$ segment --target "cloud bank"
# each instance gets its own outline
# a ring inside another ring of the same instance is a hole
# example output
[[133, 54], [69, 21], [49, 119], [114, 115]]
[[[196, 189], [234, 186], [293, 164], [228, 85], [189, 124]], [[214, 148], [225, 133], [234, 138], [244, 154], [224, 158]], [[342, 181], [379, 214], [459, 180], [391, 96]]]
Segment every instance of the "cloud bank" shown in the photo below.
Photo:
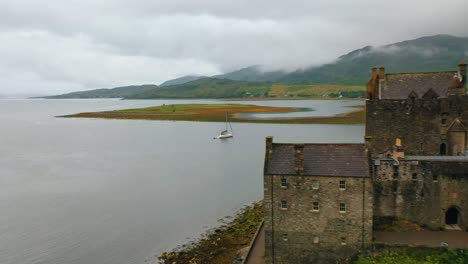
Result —
[[340, 55], [367, 45], [376, 46], [427, 35], [440, 34], [466, 35], [466, 13], [468, 4], [466, 0], [429, 1], [417, 0], [373, 1], [367, 0], [305, 1], [247, 0], [231, 1], [207, 0], [188, 1], [136, 0], [92, 0], [70, 1], [48, 0], [0, 0], [0, 94], [36, 93], [53, 94], [82, 90], [133, 84], [156, 83], [185, 75], [212, 75], [252, 65], [263, 65], [269, 69], [285, 69], [290, 70], [330, 62]]

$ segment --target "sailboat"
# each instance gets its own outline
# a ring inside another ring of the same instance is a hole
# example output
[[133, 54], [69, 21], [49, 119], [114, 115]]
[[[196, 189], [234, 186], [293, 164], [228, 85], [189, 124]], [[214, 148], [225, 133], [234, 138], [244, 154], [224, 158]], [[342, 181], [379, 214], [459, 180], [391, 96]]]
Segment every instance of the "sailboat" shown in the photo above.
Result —
[[[233, 132], [232, 127], [229, 121], [228, 120], [228, 116], [226, 111], [225, 116], [225, 121], [226, 129], [220, 132], [220, 134], [215, 138], [220, 139], [232, 138], [233, 136]], [[230, 131], [228, 130], [228, 126], [229, 124]]]

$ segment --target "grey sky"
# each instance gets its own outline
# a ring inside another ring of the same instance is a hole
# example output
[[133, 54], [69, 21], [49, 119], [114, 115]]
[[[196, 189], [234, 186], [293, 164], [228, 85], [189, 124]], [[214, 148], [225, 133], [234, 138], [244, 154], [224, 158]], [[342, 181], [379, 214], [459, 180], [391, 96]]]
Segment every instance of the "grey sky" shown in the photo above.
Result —
[[0, 94], [19, 94], [23, 93], [54, 94], [72, 91], [133, 84], [154, 83], [158, 84], [168, 79], [190, 74], [211, 75], [259, 64], [275, 69], [281, 68], [292, 69], [329, 62], [347, 52], [368, 45], [380, 45], [435, 34], [447, 34], [467, 36], [468, 15], [468, 0], [394, 0], [390, 1], [370, 0], [294, 0], [290, 1], [264, 0], [241, 0], [233, 1], [209, 0], [0, 0]]

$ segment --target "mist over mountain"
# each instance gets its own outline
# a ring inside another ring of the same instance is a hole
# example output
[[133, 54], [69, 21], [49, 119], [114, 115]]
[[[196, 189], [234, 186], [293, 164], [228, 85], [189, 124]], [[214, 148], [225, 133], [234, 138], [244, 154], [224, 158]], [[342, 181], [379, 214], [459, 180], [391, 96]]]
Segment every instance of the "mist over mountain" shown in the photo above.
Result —
[[203, 78], [206, 78], [206, 76], [200, 76], [188, 75], [186, 76], [185, 76], [169, 80], [162, 83], [158, 86], [162, 87], [174, 85], [177, 85], [193, 81]]
[[145, 85], [137, 85], [118, 87], [109, 89], [107, 88], [98, 89], [86, 91], [82, 91], [69, 93], [60, 95], [49, 96], [41, 97], [48, 99], [67, 99], [76, 98], [80, 99], [80, 98], [84, 99], [89, 98], [122, 98], [130, 96], [152, 90], [158, 89], [158, 86], [153, 84], [147, 84]]
[[[363, 85], [368, 80], [370, 69], [377, 66], [384, 66], [387, 72], [407, 72], [442, 71], [455, 70], [457, 65], [460, 61], [468, 61], [468, 37], [458, 37], [447, 35], [434, 35], [377, 47], [367, 46], [350, 52], [337, 58], [335, 62], [292, 72], [282, 71], [264, 71], [262, 66], [256, 65], [220, 75], [216, 75], [209, 78], [201, 76], [186, 76], [166, 81], [159, 86], [153, 85], [120, 87], [113, 89], [101, 89], [90, 91], [72, 93], [48, 98], [94, 98], [98, 97], [117, 98], [157, 98], [158, 96], [174, 98], [179, 96], [177, 91], [181, 92], [180, 97], [203, 97], [210, 98], [231, 97], [241, 95], [264, 94], [265, 90], [260, 88], [261, 92], [251, 90], [252, 85], [262, 87], [264, 83], [301, 84], [328, 84]], [[221, 82], [220, 79], [230, 80], [230, 82]], [[168, 89], [176, 89], [169, 93]], [[189, 95], [190, 91], [195, 94]]]

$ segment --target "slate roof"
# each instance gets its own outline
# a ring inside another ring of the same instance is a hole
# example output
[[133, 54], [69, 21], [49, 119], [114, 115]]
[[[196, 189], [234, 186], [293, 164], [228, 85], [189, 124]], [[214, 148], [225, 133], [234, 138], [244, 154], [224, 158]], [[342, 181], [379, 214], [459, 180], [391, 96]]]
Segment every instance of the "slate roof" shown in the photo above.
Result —
[[[365, 150], [364, 144], [303, 144], [304, 148], [303, 152], [304, 160], [304, 176], [329, 176], [352, 177], [369, 177], [369, 160]], [[281, 144], [273, 143], [272, 150], [266, 170], [266, 174], [275, 175], [296, 175], [295, 164], [296, 155], [295, 152], [295, 144]]]
[[426, 161], [442, 161], [446, 162], [450, 161], [459, 162], [468, 162], [468, 156], [406, 156], [405, 159], [406, 160]]
[[449, 72], [440, 72], [418, 73], [409, 73], [387, 74], [385, 76], [385, 81], [381, 90], [381, 99], [406, 99], [414, 91], [418, 96], [418, 98], [422, 98], [431, 88], [440, 98], [447, 98], [448, 87], [453, 83], [454, 77], [457, 73], [456, 71], [451, 71]]

